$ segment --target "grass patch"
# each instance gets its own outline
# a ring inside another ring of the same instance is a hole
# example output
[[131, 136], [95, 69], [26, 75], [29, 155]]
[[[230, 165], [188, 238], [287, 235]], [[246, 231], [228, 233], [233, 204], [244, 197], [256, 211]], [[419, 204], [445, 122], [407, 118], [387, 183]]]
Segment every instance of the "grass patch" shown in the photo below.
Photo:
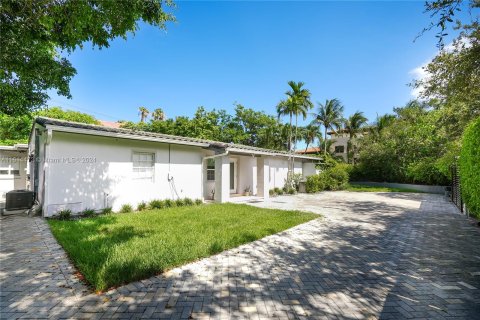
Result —
[[147, 210], [140, 213], [124, 213], [72, 221], [49, 220], [48, 222], [53, 233], [88, 282], [98, 291], [155, 275], [172, 268], [261, 238], [281, 231], [316, 218], [316, 214], [297, 211], [290, 211], [256, 208], [247, 205], [233, 204], [211, 204], [213, 205], [179, 207], [157, 210]]
[[346, 187], [345, 191], [364, 192], [397, 192], [418, 193], [422, 193], [424, 192], [416, 190], [405, 188], [398, 188], [384, 187], [374, 186], [360, 185], [350, 184]]

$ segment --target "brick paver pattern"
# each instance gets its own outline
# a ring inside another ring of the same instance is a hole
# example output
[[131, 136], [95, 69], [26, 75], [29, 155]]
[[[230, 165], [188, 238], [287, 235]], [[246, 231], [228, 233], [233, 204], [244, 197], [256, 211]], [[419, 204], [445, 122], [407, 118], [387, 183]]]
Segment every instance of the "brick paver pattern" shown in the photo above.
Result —
[[1, 218], [0, 282], [0, 318], [62, 318], [105, 319], [109, 318], [208, 319], [480, 319], [480, 230], [440, 195], [395, 193], [324, 192], [316, 195], [281, 196], [264, 203], [252, 203], [257, 206], [306, 210], [321, 213], [324, 217], [226, 252], [172, 270], [162, 275], [129, 284], [102, 294], [95, 294], [79, 281], [66, 255], [51, 234], [44, 219], [21, 216], [6, 216]]

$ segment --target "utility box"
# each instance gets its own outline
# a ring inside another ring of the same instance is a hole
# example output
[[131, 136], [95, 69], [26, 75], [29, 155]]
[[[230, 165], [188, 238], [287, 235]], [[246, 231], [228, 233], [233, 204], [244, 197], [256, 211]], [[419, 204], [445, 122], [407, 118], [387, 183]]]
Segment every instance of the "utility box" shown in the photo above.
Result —
[[5, 210], [10, 210], [29, 209], [33, 206], [34, 202], [34, 195], [33, 191], [25, 190], [14, 190], [6, 193], [6, 199]]

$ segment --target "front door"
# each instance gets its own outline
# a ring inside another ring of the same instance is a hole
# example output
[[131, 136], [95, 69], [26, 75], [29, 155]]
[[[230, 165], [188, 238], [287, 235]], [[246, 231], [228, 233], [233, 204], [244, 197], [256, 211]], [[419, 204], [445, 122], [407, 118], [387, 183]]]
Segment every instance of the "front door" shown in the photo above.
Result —
[[232, 159], [230, 163], [230, 193], [237, 193], [237, 177], [236, 179], [237, 173], [237, 163], [236, 159]]

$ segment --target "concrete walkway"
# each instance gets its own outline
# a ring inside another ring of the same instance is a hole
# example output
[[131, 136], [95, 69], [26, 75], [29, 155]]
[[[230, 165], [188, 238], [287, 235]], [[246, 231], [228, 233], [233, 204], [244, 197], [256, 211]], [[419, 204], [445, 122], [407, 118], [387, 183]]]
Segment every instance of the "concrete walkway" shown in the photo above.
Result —
[[440, 196], [423, 194], [327, 192], [322, 194], [277, 197], [266, 203], [253, 203], [252, 205], [291, 209], [302, 209], [324, 214], [325, 218], [306, 223], [286, 231], [171, 271], [166, 274], [130, 284], [100, 295], [90, 294], [78, 280], [64, 253], [52, 237], [43, 219], [18, 216], [1, 217], [0, 282], [0, 318], [109, 318], [278, 319], [480, 319], [480, 229], [471, 224]]

